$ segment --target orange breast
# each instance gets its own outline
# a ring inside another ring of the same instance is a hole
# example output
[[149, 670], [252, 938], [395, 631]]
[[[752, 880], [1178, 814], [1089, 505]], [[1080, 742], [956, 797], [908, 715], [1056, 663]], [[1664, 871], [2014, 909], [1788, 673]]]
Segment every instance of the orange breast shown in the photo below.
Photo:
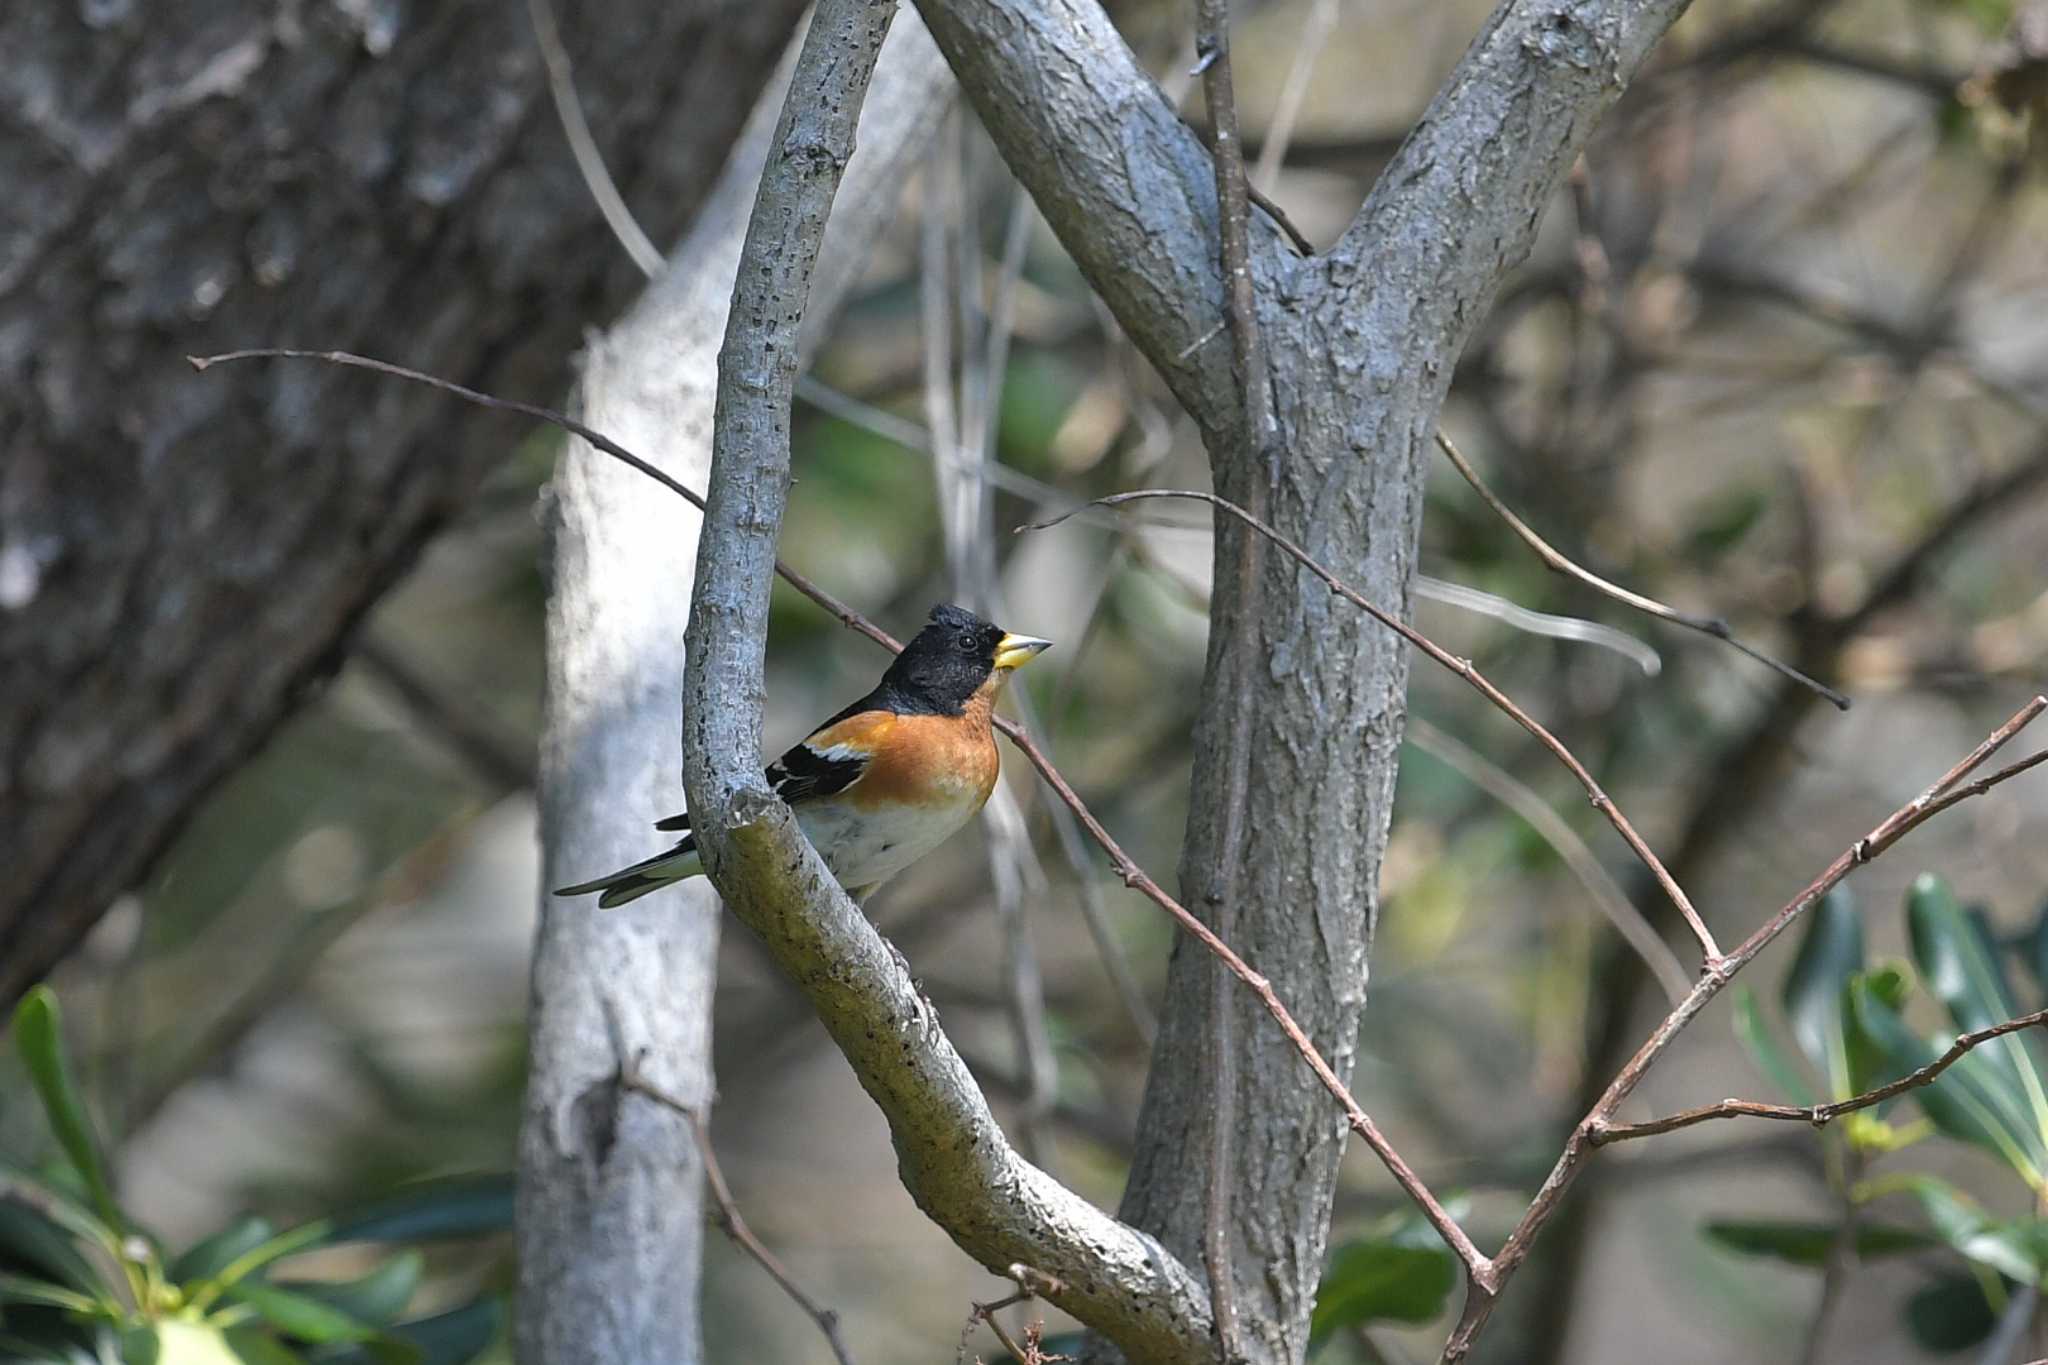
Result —
[[888, 723], [864, 727], [863, 746], [872, 745], [873, 756], [861, 777], [845, 792], [845, 800], [857, 807], [886, 802], [938, 807], [967, 805], [970, 811], [979, 809], [992, 791], [999, 772], [1000, 759], [990, 726], [994, 688], [984, 688], [985, 695], [978, 693], [959, 716], [910, 715], [890, 717]]

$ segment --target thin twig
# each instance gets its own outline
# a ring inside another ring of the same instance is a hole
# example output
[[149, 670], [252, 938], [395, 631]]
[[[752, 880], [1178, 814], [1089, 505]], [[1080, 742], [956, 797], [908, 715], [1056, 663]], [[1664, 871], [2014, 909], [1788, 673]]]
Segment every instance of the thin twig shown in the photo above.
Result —
[[690, 1106], [644, 1077], [637, 1059], [631, 1064], [622, 1061], [616, 1083], [620, 1090], [641, 1095], [674, 1111], [686, 1121], [694, 1138], [717, 1209], [716, 1219], [724, 1233], [763, 1269], [795, 1304], [810, 1316], [827, 1341], [839, 1365], [854, 1365], [839, 1329], [839, 1314], [816, 1303], [793, 1279], [777, 1257], [756, 1236], [742, 1217], [721, 1169], [705, 1122], [697, 1107]]
[[1411, 712], [1407, 720], [1408, 738], [1426, 752], [1457, 771], [1520, 816], [1549, 845], [1583, 885], [1596, 906], [1663, 985], [1672, 1004], [1681, 1001], [1693, 983], [1673, 951], [1600, 864], [1596, 856], [1570, 824], [1528, 786], [1451, 735]]
[[578, 169], [591, 196], [611, 230], [636, 266], [651, 278], [662, 270], [665, 258], [645, 234], [619, 192], [586, 121], [574, 83], [572, 62], [561, 40], [549, 0], [527, 0], [530, 18], [548, 75], [551, 98]]
[[1600, 1143], [1601, 1130], [1612, 1131], [1614, 1115], [1665, 1050], [1747, 964], [1857, 867], [1867, 864], [1915, 828], [1960, 801], [1979, 794], [2047, 759], [2048, 750], [2010, 766], [1966, 787], [1956, 785], [2048, 708], [2048, 696], [2036, 696], [1917, 798], [1897, 810], [1839, 855], [1818, 877], [1728, 953], [1719, 969], [1706, 974], [1632, 1055], [1570, 1135], [1556, 1163], [1489, 1268], [1490, 1276], [1471, 1291], [1443, 1355], [1446, 1361], [1464, 1360], [1494, 1311], [1503, 1288], [1526, 1259], [1533, 1244]]
[[[1264, 513], [1271, 474], [1269, 377], [1250, 257], [1248, 184], [1239, 133], [1230, 50], [1230, 0], [1194, 0], [1197, 65], [1214, 134], [1211, 148], [1218, 205], [1219, 255], [1239, 406], [1235, 428], [1210, 433], [1212, 463], [1222, 481], [1233, 466], [1256, 514]], [[1229, 609], [1236, 641], [1222, 662], [1226, 702], [1220, 830], [1205, 851], [1209, 861], [1204, 896], [1217, 935], [1226, 942], [1234, 938], [1239, 869], [1244, 860], [1250, 770], [1252, 701], [1257, 691], [1248, 675], [1256, 648], [1263, 552], [1260, 538], [1241, 531], [1234, 567], [1235, 598]], [[1214, 963], [1210, 972], [1208, 1059], [1213, 1089], [1207, 1116], [1207, 1159], [1203, 1240], [1216, 1338], [1223, 1365], [1233, 1365], [1245, 1356], [1231, 1248], [1239, 1074], [1235, 1026], [1236, 997], [1224, 966]]]
[[1648, 615], [1716, 638], [1847, 711], [1851, 704], [1849, 698], [1789, 665], [1735, 638], [1726, 620], [1689, 614], [1622, 587], [1582, 567], [1548, 544], [1493, 492], [1443, 431], [1437, 430], [1436, 443], [1477, 494], [1552, 571], [1571, 577], [1611, 598]]
[[1819, 1129], [1844, 1114], [1875, 1106], [1907, 1091], [1930, 1084], [1965, 1055], [1987, 1041], [2048, 1022], [2048, 1008], [1958, 1036], [1940, 1058], [1895, 1080], [1845, 1100], [1810, 1106], [1791, 1106], [1731, 1098], [1648, 1121], [1625, 1124], [1601, 1122], [1590, 1129], [1590, 1141], [1598, 1146], [1671, 1132], [1714, 1119], [1748, 1117], [1805, 1122]]
[[[1456, 657], [1343, 582], [1299, 545], [1228, 499], [1212, 493], [1193, 490], [1147, 489], [1108, 495], [1085, 504], [1112, 507], [1139, 500], [1165, 498], [1205, 502], [1248, 524], [1322, 580], [1331, 591], [1364, 611], [1446, 669], [1463, 679], [1547, 748], [1578, 779], [1592, 805], [1603, 814], [1651, 872], [1693, 932], [1704, 954], [1703, 970], [1712, 973], [1721, 965], [1723, 954], [1688, 897], [1656, 855], [1576, 756], [1560, 741], [1477, 670], [1470, 660]], [[1065, 518], [1019, 526], [1019, 531], [1045, 529]]]
[[[995, 562], [989, 471], [1000, 466], [994, 451], [995, 416], [1007, 366], [1015, 294], [1030, 224], [1027, 195], [1016, 191], [992, 312], [985, 317], [979, 313], [978, 242], [966, 225], [968, 189], [957, 114], [943, 172], [929, 178], [922, 231], [920, 289], [924, 347], [924, 395], [948, 566], [956, 599], [1005, 620]], [[1003, 976], [1019, 1071], [1026, 1090], [1017, 1115], [1025, 1157], [1057, 1177], [1057, 1149], [1050, 1122], [1058, 1091], [1057, 1063], [1046, 1013], [1042, 978], [1024, 907], [1027, 892], [1041, 897], [1047, 884], [1013, 788], [1003, 783], [981, 813], [1004, 953]], [[957, 301], [960, 327], [952, 326]]]
[[[218, 363], [255, 359], [306, 359], [366, 370], [426, 385], [488, 409], [506, 411], [545, 421], [583, 439], [598, 450], [640, 472], [703, 511], [705, 507], [703, 497], [657, 467], [579, 421], [553, 409], [516, 400], [502, 399], [411, 368], [343, 351], [325, 351], [288, 348], [249, 348], [202, 357], [187, 356], [188, 363], [201, 372]], [[901, 652], [901, 644], [861, 614], [779, 559], [776, 573], [844, 624], [894, 652]]]
[[[1349, 1126], [1363, 1139], [1473, 1276], [1490, 1276], [1489, 1262], [1432, 1192], [1381, 1133], [1274, 992], [1269, 982], [1138, 866], [1094, 814], [1023, 728], [999, 715], [992, 722], [1018, 748], [1106, 854], [1116, 877], [1166, 912], [1253, 991], [1328, 1092], [1343, 1106]], [[702, 511], [703, 498], [606, 437], [551, 409], [487, 395], [420, 372], [344, 352], [261, 348], [187, 359], [200, 371], [217, 362], [254, 358], [306, 358], [371, 370], [433, 387], [484, 407], [515, 412], [546, 421], [582, 437], [599, 450], [643, 472]], [[778, 560], [777, 574], [846, 625], [893, 652], [901, 652], [901, 643], [852, 608]]]
[[1293, 59], [1268, 123], [1251, 183], [1253, 187], [1269, 193], [1273, 190], [1308, 91], [1315, 65], [1338, 18], [1338, 0], [1314, 0], [1303, 20]]

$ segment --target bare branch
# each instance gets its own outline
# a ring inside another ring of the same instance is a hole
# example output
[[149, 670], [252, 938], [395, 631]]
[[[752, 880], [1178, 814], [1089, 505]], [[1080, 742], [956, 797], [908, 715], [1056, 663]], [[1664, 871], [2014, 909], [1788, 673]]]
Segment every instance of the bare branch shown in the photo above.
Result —
[[622, 1090], [648, 1098], [678, 1113], [688, 1123], [704, 1167], [706, 1179], [718, 1208], [717, 1219], [723, 1231], [776, 1282], [786, 1295], [814, 1320], [840, 1365], [853, 1365], [853, 1359], [841, 1335], [837, 1311], [824, 1308], [803, 1291], [780, 1261], [752, 1231], [740, 1213], [720, 1166], [703, 1115], [645, 1077], [637, 1060], [630, 1065], [622, 1062], [617, 1083]]
[[664, 257], [645, 234], [619, 192], [586, 121], [575, 86], [571, 59], [560, 38], [550, 0], [528, 0], [529, 16], [548, 76], [550, 94], [561, 126], [586, 187], [614, 235], [638, 268], [651, 278], [664, 267]]
[[[1363, 610], [1441, 666], [1460, 677], [1546, 747], [1579, 781], [1592, 805], [1609, 821], [1651, 872], [1693, 932], [1703, 951], [1705, 971], [1716, 971], [1722, 960], [1721, 950], [1683, 890], [1592, 775], [1567, 747], [1478, 671], [1471, 661], [1453, 655], [1343, 582], [1300, 546], [1228, 499], [1196, 490], [1146, 489], [1110, 495], [1090, 501], [1089, 505], [1113, 507], [1135, 501], [1163, 498], [1204, 502], [1233, 516], [1273, 542], [1322, 581], [1336, 594]], [[1020, 527], [1019, 531], [1043, 529], [1058, 524], [1064, 517]]]
[[[1106, 1216], [1012, 1154], [959, 1055], [936, 1028], [923, 1030], [923, 1050], [903, 1049], [898, 1037], [923, 1018], [924, 1005], [872, 926], [844, 897], [802, 840], [786, 809], [769, 799], [733, 827], [732, 836], [757, 840], [763, 852], [784, 840], [796, 889], [771, 879], [764, 899], [788, 910], [771, 921], [747, 921], [800, 987], [899, 1135], [962, 1134], [934, 1150], [920, 1143], [921, 1162], [906, 1183], [914, 1197], [962, 1246], [991, 1266], [1006, 1247], [1025, 1251], [1030, 1261], [1089, 1289], [1051, 1298], [1063, 1308], [1114, 1337], [1133, 1361], [1183, 1362], [1210, 1340], [1209, 1307], [1201, 1285], [1152, 1240]], [[1486, 1273], [1487, 1260], [1365, 1113], [1265, 980], [1137, 865], [1021, 726], [999, 715], [992, 722], [1019, 749], [1105, 853], [1118, 880], [1160, 906], [1253, 990], [1347, 1118], [1474, 1276]], [[607, 438], [554, 410], [486, 395], [416, 371], [344, 353], [268, 349], [191, 359], [197, 369], [224, 360], [269, 356], [310, 358], [369, 369], [436, 388], [482, 406], [523, 413], [565, 428], [703, 509], [704, 499]], [[892, 635], [779, 560], [775, 572], [849, 627], [895, 653], [903, 647]], [[995, 1226], [985, 1222], [989, 1207], [1005, 1215]]]
[[1551, 546], [1496, 495], [1441, 428], [1436, 434], [1436, 443], [1466, 481], [1505, 524], [1553, 571], [1574, 579], [1627, 606], [1651, 616], [1716, 638], [1846, 711], [1851, 705], [1849, 698], [1791, 666], [1735, 638], [1725, 620], [1683, 613], [1651, 598], [1622, 587], [1587, 570]]
[[[1212, 268], [1216, 203], [1212, 168], [1201, 146], [1135, 59], [1096, 0], [920, 0], [919, 10], [1009, 167], [1032, 195], [1061, 243], [1188, 410], [1206, 425], [1235, 420], [1227, 358], [1196, 343], [1223, 324], [1224, 290]], [[1261, 225], [1261, 257], [1280, 258], [1273, 229]]]
[[715, 449], [686, 648], [684, 776], [706, 865], [721, 896], [796, 981], [890, 1123], [911, 1194], [967, 1251], [991, 1267], [1022, 1261], [1041, 1266], [1071, 1286], [1061, 1305], [1115, 1339], [1133, 1361], [1183, 1360], [1209, 1336], [1208, 1305], [1198, 1282], [1153, 1242], [1110, 1218], [1014, 1154], [968, 1074], [890, 949], [832, 879], [786, 808], [762, 786], [760, 757], [764, 651], [774, 554], [788, 487], [790, 406], [796, 373], [796, 336], [824, 223], [851, 143], [855, 114], [893, 8], [852, 0], [820, 0], [804, 45], [750, 227], [721, 362]]
[[[1507, 268], [1525, 258], [1546, 207], [1601, 113], [1613, 103], [1689, 0], [1578, 1], [1504, 0], [1423, 114], [1340, 241], [1325, 256], [1334, 286], [1354, 301], [1365, 302], [1392, 277], [1402, 281], [1430, 280], [1426, 296], [1408, 304], [1387, 300], [1427, 332], [1430, 347], [1445, 343], [1454, 355], [1485, 314]], [[1382, 261], [1400, 261], [1392, 272], [1374, 268]]]
[[1458, 771], [1520, 816], [1550, 845], [1585, 888], [1593, 902], [1664, 987], [1674, 1006], [1690, 990], [1692, 980], [1668, 945], [1603, 868], [1592, 851], [1565, 820], [1525, 784], [1460, 741], [1412, 712], [1408, 718], [1408, 736], [1418, 747]]
[[1728, 954], [1718, 969], [1707, 973], [1628, 1060], [1568, 1138], [1562, 1154], [1492, 1264], [1496, 1273], [1483, 1292], [1469, 1293], [1461, 1318], [1444, 1350], [1445, 1361], [1463, 1360], [1490, 1318], [1503, 1288], [1525, 1261], [1532, 1246], [1599, 1143], [1598, 1131], [1611, 1125], [1615, 1113], [1666, 1049], [1743, 967], [1856, 868], [1867, 863], [1935, 814], [2048, 760], [2048, 751], [2015, 763], [1965, 788], [1956, 785], [2048, 708], [2048, 697], [2037, 695], [1911, 803], [1898, 809], [1842, 853], [1813, 881]]
[[1589, 1140], [1596, 1146], [1667, 1133], [1719, 1118], [1751, 1117], [1805, 1122], [1819, 1128], [1845, 1114], [1872, 1107], [1913, 1089], [1928, 1085], [1966, 1054], [1987, 1041], [2048, 1022], [2048, 1010], [2041, 1010], [1958, 1036], [1940, 1058], [1900, 1078], [1845, 1100], [1811, 1106], [1792, 1106], [1730, 1098], [1649, 1121], [1625, 1124], [1600, 1121], [1589, 1130]]

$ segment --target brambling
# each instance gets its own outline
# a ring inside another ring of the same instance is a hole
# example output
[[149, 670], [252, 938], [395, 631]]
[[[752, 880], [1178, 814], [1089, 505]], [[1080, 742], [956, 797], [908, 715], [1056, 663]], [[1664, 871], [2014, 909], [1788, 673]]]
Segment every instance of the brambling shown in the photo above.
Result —
[[[765, 769], [772, 791], [790, 806], [802, 830], [850, 897], [860, 904], [882, 884], [937, 847], [981, 809], [994, 788], [1001, 763], [990, 725], [995, 700], [1014, 671], [1051, 646], [1049, 641], [1006, 632], [961, 607], [945, 604], [934, 607], [924, 628], [903, 649], [871, 692], [827, 720]], [[600, 907], [617, 906], [704, 871], [693, 834], [668, 851], [598, 879], [558, 889], [558, 897], [600, 892]], [[657, 822], [656, 829], [689, 831], [688, 813]]]

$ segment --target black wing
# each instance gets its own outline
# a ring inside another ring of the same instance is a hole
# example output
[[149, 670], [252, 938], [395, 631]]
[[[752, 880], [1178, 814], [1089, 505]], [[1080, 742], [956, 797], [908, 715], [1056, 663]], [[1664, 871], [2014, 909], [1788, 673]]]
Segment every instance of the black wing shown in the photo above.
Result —
[[[794, 805], [802, 801], [836, 794], [851, 785], [866, 769], [872, 755], [860, 751], [856, 740], [834, 744], [826, 751], [812, 748], [809, 740], [793, 746], [766, 768], [766, 777], [775, 794], [786, 803]], [[690, 815], [685, 812], [657, 822], [655, 828], [666, 831], [685, 831], [692, 828]]]

